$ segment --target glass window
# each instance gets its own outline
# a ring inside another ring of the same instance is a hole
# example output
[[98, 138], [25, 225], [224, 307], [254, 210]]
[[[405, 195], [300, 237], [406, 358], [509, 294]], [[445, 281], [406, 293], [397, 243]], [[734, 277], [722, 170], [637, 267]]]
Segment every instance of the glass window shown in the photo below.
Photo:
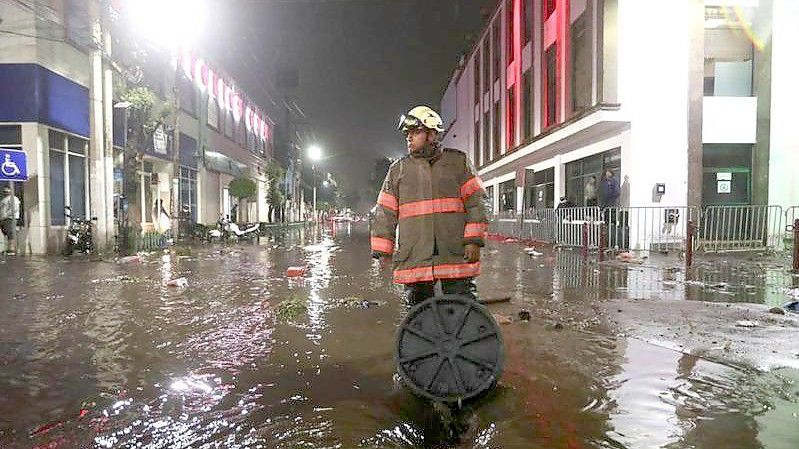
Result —
[[21, 132], [21, 127], [18, 125], [2, 125], [0, 128], [0, 144], [5, 145], [22, 145]]
[[215, 129], [219, 129], [219, 109], [218, 105], [216, 101], [212, 96], [208, 96], [207, 101], [207, 124]]
[[545, 8], [544, 13], [545, 20], [549, 18], [555, 10], [556, 8], [556, 0], [545, 0], [544, 7]]
[[507, 132], [507, 137], [508, 141], [506, 143], [507, 151], [512, 150], [515, 146], [515, 135], [516, 131], [515, 126], [516, 118], [515, 109], [515, 86], [512, 86], [507, 92]]
[[51, 150], [49, 160], [50, 164], [50, 199], [51, 225], [65, 225], [64, 209], [66, 205], [65, 194], [65, 154]]
[[515, 180], [510, 180], [505, 182], [504, 182], [499, 185], [500, 193], [500, 202], [499, 207], [500, 211], [504, 212], [511, 211], [515, 211], [516, 207], [516, 190]]
[[486, 192], [486, 211], [488, 215], [493, 215], [494, 211], [494, 186], [488, 186], [485, 188]]
[[523, 131], [523, 140], [526, 141], [532, 137], [532, 100], [531, 71], [529, 70], [523, 74], [521, 87], [522, 89], [522, 109]]
[[197, 218], [196, 212], [197, 208], [197, 171], [185, 167], [181, 167], [180, 170], [179, 186], [180, 194], [180, 204], [181, 208], [185, 205], [189, 205], [191, 213], [191, 223], [196, 222]]
[[490, 85], [490, 73], [489, 52], [489, 48], [490, 34], [487, 33], [483, 43], [482, 56], [483, 78], [482, 76], [483, 84], [483, 91], [488, 93]]
[[226, 137], [233, 138], [235, 131], [234, 122], [233, 117], [231, 112], [227, 111], [224, 114], [224, 119], [225, 123], [224, 130], [224, 134]]
[[473, 79], [474, 85], [474, 103], [479, 104], [481, 95], [480, 88], [480, 56], [479, 52], [475, 53], [473, 71], [474, 81]]
[[514, 0], [509, 0], [506, 4], [505, 8], [506, 10], [506, 27], [507, 61], [506, 65], [509, 65], [514, 59], [514, 36], [515, 32], [514, 19], [514, 15], [513, 6]]
[[73, 136], [69, 136], [68, 141], [68, 151], [71, 153], [75, 153], [85, 155], [87, 151], [87, 146], [88, 142], [86, 140]]
[[752, 8], [737, 8], [718, 6], [707, 6], [705, 10], [704, 53], [704, 96], [752, 96], [753, 57], [754, 51], [752, 42], [747, 36], [745, 30], [751, 28]]
[[556, 63], [557, 44], [554, 44], [546, 50], [545, 57], [546, 81], [546, 102], [545, 127], [548, 127], [556, 123], [557, 105]]
[[483, 145], [483, 164], [487, 164], [491, 160], [490, 151], [490, 145], [491, 139], [489, 138], [490, 134], [490, 116], [489, 112], [485, 112], [483, 118], [483, 137], [482, 141]]
[[571, 40], [572, 44], [571, 59], [571, 112], [576, 113], [582, 111], [590, 107], [591, 103], [592, 80], [593, 76], [592, 51], [592, 43], [586, 26], [587, 20], [587, 15], [584, 11], [571, 25]]
[[86, 169], [85, 164], [86, 160], [84, 156], [69, 155], [69, 193], [70, 200], [69, 204], [74, 217], [87, 218], [87, 213], [85, 201], [86, 199]]
[[493, 108], [493, 125], [492, 136], [493, 140], [492, 145], [492, 159], [498, 158], [500, 155], [500, 145], [501, 141], [500, 136], [500, 106], [499, 102], [495, 102]]
[[178, 76], [177, 86], [180, 104], [180, 108], [191, 115], [196, 117], [197, 113], [197, 98], [198, 92], [193, 82], [182, 75]]
[[473, 147], [472, 157], [474, 161], [479, 163], [480, 158], [479, 157], [480, 148], [479, 144], [480, 140], [480, 125], [479, 121], [474, 123]]
[[50, 130], [48, 133], [49, 145], [51, 149], [57, 149], [63, 151], [65, 150], [65, 134], [56, 131]]
[[522, 40], [523, 46], [532, 40], [533, 11], [533, 6], [532, 1], [528, 0], [522, 0], [521, 3], [522, 12], [521, 16], [522, 20]]
[[[598, 202], [599, 188], [606, 170], [611, 170], [618, 181], [620, 175], [621, 161], [620, 149], [616, 149], [605, 152], [572, 162], [566, 164], [566, 195], [571, 201], [580, 206], [602, 204]], [[586, 197], [585, 192], [585, 186], [590, 182], [596, 182], [595, 196], [591, 198]], [[591, 181], [592, 176], [595, 180]]]
[[495, 81], [500, 78], [501, 70], [501, 56], [502, 50], [501, 42], [501, 37], [500, 20], [496, 20], [494, 23], [492, 32], [493, 44], [493, 72]]

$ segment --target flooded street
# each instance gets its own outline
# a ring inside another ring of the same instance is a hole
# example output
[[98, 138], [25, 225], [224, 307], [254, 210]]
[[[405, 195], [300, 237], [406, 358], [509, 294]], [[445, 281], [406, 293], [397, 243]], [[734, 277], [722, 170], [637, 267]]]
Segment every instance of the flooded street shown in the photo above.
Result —
[[[513, 317], [522, 309], [531, 311], [532, 320], [502, 326], [506, 350], [505, 372], [495, 392], [448, 418], [392, 383], [394, 332], [405, 311], [400, 288], [390, 283], [390, 270], [370, 260], [367, 226], [354, 224], [319, 230], [297, 228], [262, 239], [258, 245], [211, 245], [146, 256], [142, 264], [36, 258], [11, 260], [0, 266], [5, 280], [0, 319], [0, 448], [135, 448], [357, 448], [786, 448], [799, 448], [799, 370], [775, 366], [767, 370], [680, 351], [622, 331], [613, 314], [604, 311], [609, 300], [646, 305], [673, 301], [750, 302], [778, 306], [796, 278], [764, 265], [747, 270], [709, 263], [687, 280], [685, 272], [642, 266], [633, 268], [581, 263], [579, 252], [549, 252], [538, 258], [527, 257], [519, 245], [491, 242], [484, 251], [483, 275], [478, 283], [482, 297], [512, 296], [513, 301], [489, 306], [492, 312]], [[287, 300], [304, 302], [308, 312], [292, 320], [278, 319], [276, 305]], [[286, 278], [288, 266], [307, 266], [303, 278]], [[167, 280], [186, 277], [186, 288], [166, 287]], [[358, 301], [376, 302], [363, 308]]]

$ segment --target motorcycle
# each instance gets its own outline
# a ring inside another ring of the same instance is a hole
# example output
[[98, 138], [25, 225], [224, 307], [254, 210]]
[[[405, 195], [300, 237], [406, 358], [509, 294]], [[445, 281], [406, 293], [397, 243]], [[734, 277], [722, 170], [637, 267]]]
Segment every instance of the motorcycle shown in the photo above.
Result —
[[217, 223], [217, 228], [209, 230], [208, 241], [236, 241], [243, 239], [251, 238], [259, 235], [260, 224], [256, 223], [242, 231], [237, 224], [233, 222], [231, 222], [228, 216], [221, 215]]
[[68, 256], [72, 255], [76, 250], [82, 253], [89, 254], [94, 251], [92, 231], [93, 227], [93, 222], [98, 219], [93, 216], [90, 220], [71, 217], [71, 208], [66, 205], [64, 214], [70, 223], [67, 230], [63, 255]]

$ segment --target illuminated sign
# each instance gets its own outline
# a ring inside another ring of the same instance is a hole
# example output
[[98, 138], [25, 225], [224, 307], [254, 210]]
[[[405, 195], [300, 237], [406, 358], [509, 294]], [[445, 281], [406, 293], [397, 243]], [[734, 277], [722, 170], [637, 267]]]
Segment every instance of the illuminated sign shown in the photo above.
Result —
[[240, 93], [236, 91], [235, 87], [207, 65], [205, 61], [188, 51], [184, 50], [180, 53], [180, 65], [188, 79], [192, 80], [201, 91], [206, 91], [211, 98], [215, 98], [221, 110], [231, 113], [236, 123], [243, 119], [247, 129], [264, 141], [269, 138], [269, 124], [265, 119], [265, 115], [252, 105], [248, 104]]

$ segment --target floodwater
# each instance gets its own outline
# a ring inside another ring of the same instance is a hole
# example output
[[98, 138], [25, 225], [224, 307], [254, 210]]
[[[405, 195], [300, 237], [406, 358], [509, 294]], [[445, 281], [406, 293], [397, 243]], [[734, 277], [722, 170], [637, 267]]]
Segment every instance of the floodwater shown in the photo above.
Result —
[[[764, 268], [741, 269], [740, 280], [721, 288], [713, 277], [724, 265], [710, 264], [688, 277], [678, 270], [656, 270], [647, 266], [613, 267], [581, 262], [579, 253], [563, 251], [531, 259], [516, 246], [492, 242], [486, 249], [479, 287], [483, 297], [511, 295], [514, 302], [489, 306], [497, 313], [514, 314], [521, 309], [536, 310], [531, 321], [502, 326], [506, 352], [505, 372], [496, 391], [449, 416], [392, 383], [394, 332], [405, 311], [400, 290], [389, 281], [389, 270], [369, 258], [367, 229], [362, 225], [342, 225], [330, 230], [294, 229], [249, 244], [184, 248], [147, 256], [144, 263], [126, 265], [82, 259], [11, 259], [0, 265], [4, 282], [0, 305], [0, 447], [21, 448], [449, 448], [799, 448], [799, 373], [791, 370], [763, 371], [717, 363], [617, 335], [601, 316], [590, 313], [604, 299], [661, 294], [706, 300], [776, 302], [769, 293], [778, 289]], [[292, 320], [277, 319], [276, 305], [284, 300], [304, 301], [308, 312]], [[286, 268], [299, 265], [308, 266], [304, 278], [285, 278]], [[348, 307], [341, 301], [354, 298], [378, 302], [369, 308]], [[186, 288], [165, 286], [167, 280], [185, 276]], [[570, 325], [553, 327], [554, 319]]]

